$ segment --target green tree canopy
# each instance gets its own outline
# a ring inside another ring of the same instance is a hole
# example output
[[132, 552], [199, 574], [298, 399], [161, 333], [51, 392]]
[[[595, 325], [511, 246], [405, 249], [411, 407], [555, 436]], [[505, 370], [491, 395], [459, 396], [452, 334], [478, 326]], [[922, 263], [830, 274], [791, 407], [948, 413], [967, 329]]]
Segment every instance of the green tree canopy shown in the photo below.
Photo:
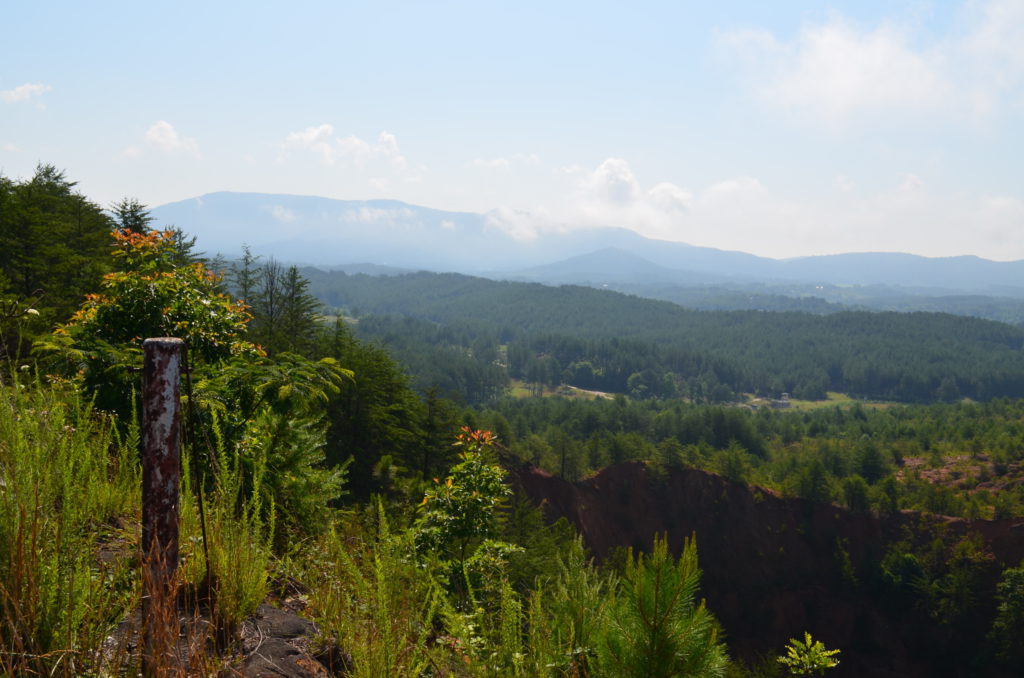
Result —
[[249, 316], [243, 304], [234, 301], [219, 291], [221, 278], [199, 262], [180, 267], [176, 260], [180, 253], [179, 235], [173, 231], [140, 233], [119, 231], [114, 233], [114, 260], [122, 270], [104, 275], [100, 292], [87, 295], [85, 303], [57, 333], [73, 336], [79, 342], [101, 341], [110, 344], [139, 345], [147, 337], [173, 336], [185, 339], [193, 356], [208, 361], [222, 360], [242, 352], [253, 353], [256, 349], [244, 337]]
[[0, 355], [18, 355], [22, 346], [30, 346], [32, 339], [66, 319], [81, 302], [85, 294], [96, 289], [103, 274], [111, 268], [109, 245], [113, 222], [101, 208], [76, 191], [74, 183], [52, 165], [40, 164], [31, 179], [20, 181], [0, 177], [0, 300], [7, 308], [36, 309], [40, 315], [28, 323], [19, 313], [16, 323], [0, 318], [0, 333], [4, 345], [0, 346]]

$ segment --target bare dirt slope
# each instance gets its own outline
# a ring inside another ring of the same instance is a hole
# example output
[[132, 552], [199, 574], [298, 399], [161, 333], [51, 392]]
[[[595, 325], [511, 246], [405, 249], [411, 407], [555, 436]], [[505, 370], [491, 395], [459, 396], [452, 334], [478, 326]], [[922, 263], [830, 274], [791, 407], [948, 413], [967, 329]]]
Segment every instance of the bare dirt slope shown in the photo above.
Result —
[[[550, 519], [565, 517], [575, 524], [598, 560], [617, 547], [650, 548], [654, 535], [667, 532], [670, 544], [678, 553], [684, 538], [696, 533], [703, 576], [702, 594], [723, 625], [733, 654], [750, 662], [778, 654], [790, 637], [801, 637], [805, 629], [842, 653], [842, 663], [833, 676], [955, 676], [1004, 675], [989, 667], [980, 670], [975, 656], [994, 614], [993, 591], [1003, 566], [1017, 566], [1024, 557], [1024, 520], [969, 521], [905, 512], [883, 519], [872, 515], [854, 514], [840, 507], [781, 497], [766, 489], [735, 484], [715, 474], [696, 470], [657, 470], [635, 461], [606, 469], [592, 477], [572, 484], [525, 465], [511, 469], [515, 484], [536, 502], [543, 505]], [[976, 605], [952, 627], [938, 623], [915, 596], [897, 593], [883, 581], [879, 564], [892, 544], [909, 539], [922, 548], [938, 536], [951, 545], [971, 530], [981, 535], [985, 552]]]

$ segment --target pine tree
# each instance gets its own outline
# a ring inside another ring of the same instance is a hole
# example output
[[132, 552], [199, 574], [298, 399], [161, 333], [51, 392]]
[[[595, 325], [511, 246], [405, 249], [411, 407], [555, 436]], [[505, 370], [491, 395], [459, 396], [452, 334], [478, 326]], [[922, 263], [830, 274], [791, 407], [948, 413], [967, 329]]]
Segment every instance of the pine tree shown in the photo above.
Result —
[[315, 346], [320, 317], [321, 304], [309, 291], [309, 282], [294, 265], [286, 269], [272, 257], [258, 270], [253, 267], [257, 259], [246, 246], [242, 259], [232, 270], [237, 293], [250, 307], [253, 314], [253, 321], [250, 327], [250, 337], [271, 355], [287, 352], [310, 356]]
[[233, 286], [233, 291], [236, 296], [251, 307], [255, 302], [255, 298], [259, 285], [259, 272], [257, 264], [260, 257], [252, 254], [251, 249], [248, 245], [243, 245], [243, 253], [241, 258], [231, 266], [230, 275]]
[[422, 478], [427, 479], [440, 474], [450, 466], [455, 454], [450, 442], [457, 429], [458, 416], [452, 403], [440, 397], [436, 388], [429, 388], [425, 394], [424, 413], [422, 424], [422, 439], [419, 446], [421, 457], [418, 469]]
[[[354, 373], [354, 379], [343, 384], [340, 394], [332, 399], [328, 406], [328, 428], [327, 457], [329, 464], [340, 464], [351, 457], [349, 492], [361, 499], [381, 489], [372, 472], [383, 456], [390, 455], [393, 465], [410, 469], [419, 468], [422, 458], [421, 445], [425, 435], [419, 427], [423, 417], [423, 405], [410, 387], [408, 377], [399, 365], [379, 346], [365, 344], [354, 338], [343, 321], [338, 318], [331, 330], [323, 333], [318, 353], [334, 358]], [[438, 425], [435, 434], [427, 433], [428, 439], [433, 440], [433, 435], [442, 436], [446, 447], [445, 458], [451, 458], [451, 434]], [[433, 467], [437, 471], [437, 463], [432, 461]]]
[[997, 612], [988, 639], [994, 646], [1000, 660], [1018, 668], [1024, 668], [1024, 650], [1020, 642], [1020, 632], [1024, 625], [1024, 568], [1009, 568], [1004, 570], [997, 588], [996, 599], [998, 603]]
[[564, 553], [557, 556], [557, 571], [545, 602], [549, 618], [551, 640], [558, 649], [557, 662], [564, 676], [589, 676], [602, 630], [609, 621], [608, 613], [609, 601], [614, 600], [610, 594], [618, 584], [614, 575], [600, 572], [589, 558], [581, 538], [577, 535]]
[[723, 676], [728, 662], [724, 645], [718, 640], [718, 623], [702, 602], [696, 602], [700, 576], [695, 538], [687, 539], [677, 562], [669, 554], [666, 538], [655, 539], [651, 555], [629, 556], [620, 592], [612, 602], [612, 610], [600, 638], [595, 675], [623, 678], [670, 678], [678, 676], [699, 677]]
[[76, 184], [51, 165], [39, 165], [32, 179], [19, 182], [0, 180], [0, 270], [7, 279], [10, 292], [22, 299], [30, 298], [41, 299], [40, 308], [54, 320], [63, 321], [79, 303], [86, 293], [95, 290], [103, 273], [109, 270], [110, 260], [109, 252], [112, 223], [102, 209], [73, 190]]
[[309, 356], [314, 347], [320, 318], [321, 303], [308, 291], [309, 281], [299, 273], [298, 267], [292, 265], [286, 271], [281, 280], [282, 300], [280, 322], [282, 350]]
[[271, 257], [258, 272], [258, 284], [251, 297], [244, 300], [249, 304], [253, 317], [249, 330], [250, 339], [261, 346], [271, 356], [280, 349], [280, 325], [282, 309], [281, 265]]
[[144, 234], [150, 231], [150, 225], [154, 219], [144, 204], [134, 198], [125, 197], [111, 206], [110, 211], [113, 215], [116, 228], [123, 234], [131, 233]]
[[835, 659], [835, 655], [839, 654], [839, 650], [828, 650], [821, 641], [813, 641], [810, 633], [805, 632], [804, 640], [792, 639], [786, 648], [787, 654], [776, 658], [778, 662], [786, 667], [789, 673], [794, 676], [817, 675], [823, 675], [826, 670], [839, 664], [839, 660]]

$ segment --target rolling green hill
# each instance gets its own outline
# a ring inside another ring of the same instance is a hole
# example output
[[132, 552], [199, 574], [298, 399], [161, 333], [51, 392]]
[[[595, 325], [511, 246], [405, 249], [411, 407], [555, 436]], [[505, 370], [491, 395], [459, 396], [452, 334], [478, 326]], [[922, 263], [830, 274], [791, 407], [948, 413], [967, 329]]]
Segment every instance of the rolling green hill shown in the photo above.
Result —
[[[821, 315], [794, 312], [696, 311], [668, 303], [593, 288], [493, 281], [454, 274], [420, 273], [383, 277], [306, 270], [313, 293], [330, 306], [344, 308], [361, 318], [360, 332], [398, 348], [416, 345], [463, 349], [463, 355], [482, 354], [493, 364], [500, 349], [506, 352], [501, 363], [512, 377], [643, 395], [683, 395], [698, 399], [724, 400], [741, 391], [773, 396], [785, 391], [807, 398], [823, 398], [826, 391], [848, 392], [859, 397], [914, 402], [970, 398], [978, 400], [1024, 396], [1024, 330], [1003, 323], [947, 314], [850, 311]], [[435, 365], [428, 371], [441, 372], [444, 365]]]

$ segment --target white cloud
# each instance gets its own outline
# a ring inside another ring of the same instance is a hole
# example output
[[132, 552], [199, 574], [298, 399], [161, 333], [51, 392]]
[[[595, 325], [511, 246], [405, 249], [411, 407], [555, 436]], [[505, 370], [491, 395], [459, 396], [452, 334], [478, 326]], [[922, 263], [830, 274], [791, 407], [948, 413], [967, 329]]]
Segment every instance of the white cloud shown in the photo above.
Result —
[[541, 159], [536, 153], [516, 153], [509, 156], [498, 157], [487, 159], [479, 158], [474, 159], [471, 164], [476, 167], [498, 170], [507, 170], [515, 166], [536, 166], [541, 164]]
[[909, 173], [904, 175], [900, 183], [899, 188], [900, 191], [905, 194], [917, 192], [925, 189], [926, 185], [923, 179], [914, 173]]
[[1024, 199], [1003, 195], [986, 195], [931, 186], [925, 172], [893, 172], [880, 190], [866, 190], [843, 174], [834, 178], [834, 190], [799, 199], [775, 192], [770, 185], [753, 175], [726, 178], [692, 190], [666, 181], [649, 187], [639, 179], [625, 159], [609, 158], [593, 169], [567, 166], [560, 173], [574, 182], [564, 192], [530, 213], [509, 209], [494, 210], [487, 215], [488, 226], [523, 241], [554, 230], [613, 226], [629, 228], [649, 237], [781, 258], [858, 251], [899, 251], [931, 256], [972, 254], [996, 260], [1024, 259]]
[[307, 151], [319, 156], [322, 162], [331, 166], [341, 159], [346, 159], [359, 166], [381, 159], [391, 162], [396, 168], [407, 169], [408, 161], [400, 152], [395, 135], [385, 131], [381, 132], [375, 142], [367, 141], [355, 135], [351, 135], [343, 138], [335, 137], [333, 125], [325, 123], [321, 125], [308, 127], [304, 130], [289, 133], [280, 147], [286, 151]]
[[371, 147], [371, 154], [380, 154], [394, 162], [397, 167], [404, 169], [408, 166], [408, 162], [399, 150], [397, 140], [394, 134], [384, 131], [379, 134], [377, 143], [375, 147]]
[[967, 253], [1000, 260], [1024, 258], [1024, 201], [1013, 197], [976, 195], [933, 190], [920, 175], [910, 173], [893, 176], [885, 190], [863, 194], [853, 186], [813, 199], [797, 201], [774, 193], [760, 181], [750, 177], [726, 180], [709, 186], [696, 194], [678, 239], [698, 245], [746, 251], [777, 258], [846, 252], [869, 251], [910, 252], [927, 256], [953, 256]]
[[580, 189], [579, 195], [599, 206], [627, 206], [635, 202], [640, 192], [639, 183], [635, 177], [629, 165], [624, 159], [616, 158], [608, 158], [590, 174], [582, 177], [579, 183]]
[[647, 190], [643, 189], [627, 161], [620, 158], [608, 158], [592, 171], [573, 166], [562, 170], [576, 178], [576, 186], [563, 205], [553, 208], [558, 220], [573, 224], [591, 226], [616, 226], [629, 228], [649, 236], [675, 238], [692, 200], [690, 192], [672, 183], [662, 182]]
[[18, 152], [20, 149], [13, 143], [6, 142], [0, 145], [0, 150], [7, 152], [12, 152], [10, 153]]
[[263, 209], [268, 212], [281, 223], [286, 224], [294, 222], [297, 218], [296, 213], [290, 209], [281, 205], [274, 205], [272, 206], [265, 206]]
[[354, 135], [336, 138], [333, 125], [327, 123], [317, 126], [312, 126], [300, 131], [289, 133], [280, 146], [282, 152], [278, 161], [285, 161], [293, 151], [312, 153], [325, 165], [338, 166], [373, 175], [366, 178], [367, 185], [381, 193], [389, 188], [393, 179], [411, 183], [419, 182], [426, 169], [423, 165], [413, 166], [400, 150], [396, 136], [390, 132], [382, 131], [375, 141], [369, 141]]
[[1024, 68], [1024, 43], [1021, 39], [1021, 32], [1024, 27], [1024, 3], [1019, 0], [995, 0], [982, 6], [977, 24], [964, 41], [964, 48], [989, 64], [1002, 67], [1019, 75]]
[[359, 166], [378, 159], [390, 159], [400, 168], [407, 166], [407, 162], [398, 149], [397, 141], [393, 134], [386, 132], [381, 132], [376, 142], [369, 142], [353, 135], [336, 140], [335, 151], [337, 156], [346, 157]]
[[956, 48], [957, 63], [962, 65], [961, 78], [966, 101], [972, 105], [976, 114], [989, 114], [998, 109], [1001, 102], [1005, 101], [1018, 108], [1024, 107], [1024, 94], [1021, 90], [1021, 84], [1024, 79], [1024, 41], [1020, 40], [1024, 32], [1024, 3], [1020, 0], [994, 0], [978, 7], [973, 28]]
[[194, 138], [181, 136], [170, 122], [159, 120], [145, 132], [142, 145], [130, 145], [122, 151], [122, 156], [130, 158], [136, 158], [145, 154], [146, 148], [167, 154], [184, 153], [199, 157], [199, 144]]
[[791, 256], [807, 253], [801, 249], [808, 237], [812, 237], [820, 229], [816, 218], [807, 215], [804, 205], [774, 194], [758, 178], [746, 176], [719, 181], [697, 192], [686, 225], [684, 240], [693, 244], [750, 252], [770, 256]]
[[362, 207], [347, 210], [339, 216], [339, 221], [348, 222], [355, 222], [369, 225], [390, 226], [408, 224], [417, 217], [415, 211], [409, 208], [383, 208]]
[[985, 196], [980, 202], [980, 206], [976, 213], [977, 222], [984, 237], [1002, 250], [1003, 256], [1024, 260], [1024, 201], [1018, 198], [1005, 196]]
[[146, 132], [145, 139], [147, 144], [162, 151], [167, 152], [187, 151], [193, 153], [198, 153], [198, 145], [195, 139], [180, 136], [173, 126], [164, 120], [159, 120]]
[[646, 199], [650, 206], [662, 214], [676, 216], [683, 216], [688, 210], [693, 197], [688, 191], [668, 182], [663, 182], [656, 185], [647, 192]]
[[1020, 0], [995, 0], [967, 3], [957, 25], [945, 37], [931, 37], [909, 27], [887, 22], [865, 28], [837, 14], [822, 23], [805, 25], [792, 41], [784, 41], [767, 31], [750, 27], [718, 33], [716, 42], [721, 52], [741, 63], [751, 92], [766, 106], [839, 129], [860, 118], [890, 116], [895, 113], [939, 115], [959, 118], [990, 115], [1005, 106], [1024, 106], [1024, 40], [1024, 2]]
[[535, 213], [504, 207], [489, 211], [486, 216], [486, 227], [500, 232], [520, 241], [530, 241], [536, 239], [541, 233], [551, 229], [553, 225], [543, 216], [543, 210], [539, 210]]
[[0, 99], [9, 104], [28, 101], [35, 97], [39, 97], [47, 92], [52, 90], [52, 86], [36, 83], [27, 83], [10, 90], [0, 90]]
[[768, 191], [758, 179], [751, 177], [739, 177], [718, 182], [712, 185], [701, 194], [700, 199], [703, 205], [740, 205], [762, 200], [768, 195]]
[[953, 89], [943, 69], [944, 56], [941, 50], [915, 50], [909, 32], [893, 25], [882, 25], [871, 30], [861, 30], [840, 17], [835, 17], [827, 23], [804, 27], [793, 43], [783, 43], [764, 31], [743, 30], [720, 34], [718, 44], [746, 61], [754, 92], [766, 106], [785, 110], [822, 121], [831, 126], [840, 126], [859, 114], [899, 110], [924, 111], [944, 104]]
[[832, 215], [830, 226], [822, 235], [832, 251], [860, 249], [912, 252], [929, 256], [949, 256], [972, 254], [996, 260], [1024, 259], [1024, 202], [1014, 197], [934, 190], [918, 176], [912, 174], [894, 178], [895, 187], [839, 205], [811, 205], [815, 213]]
[[324, 124], [316, 127], [309, 127], [302, 131], [289, 133], [281, 145], [284, 150], [305, 150], [320, 156], [321, 160], [326, 164], [333, 164], [336, 156], [333, 140], [333, 126], [329, 124]]

